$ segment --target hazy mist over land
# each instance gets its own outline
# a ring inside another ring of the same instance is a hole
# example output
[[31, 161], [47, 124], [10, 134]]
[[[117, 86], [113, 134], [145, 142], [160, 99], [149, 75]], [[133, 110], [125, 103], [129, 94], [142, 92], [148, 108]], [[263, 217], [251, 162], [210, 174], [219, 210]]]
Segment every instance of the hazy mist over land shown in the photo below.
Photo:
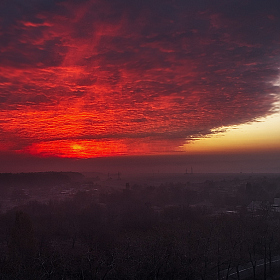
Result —
[[137, 279], [184, 280], [203, 280], [226, 279], [240, 274], [240, 279], [270, 280], [269, 276], [278, 275], [280, 260], [279, 226], [280, 210], [280, 174], [252, 174], [240, 173], [236, 174], [194, 173], [193, 167], [180, 173], [161, 173], [135, 174], [88, 172], [83, 173], [68, 172], [0, 173], [0, 250], [2, 257], [0, 264], [0, 272], [4, 279], [17, 279], [17, 275], [21, 275], [19, 279], [60, 279], [66, 275], [71, 279]]
[[183, 155], [141, 156], [133, 157], [129, 156], [117, 157], [110, 157], [90, 159], [45, 158], [35, 158], [22, 155], [14, 157], [10, 155], [3, 156], [4, 160], [0, 162], [0, 172], [29, 172], [52, 171], [67, 171], [90, 172], [106, 172], [143, 173], [185, 173], [186, 169], [190, 171], [192, 166], [194, 173], [238, 173], [242, 172], [247, 173], [280, 173], [280, 153], [273, 153], [238, 154], [194, 155]]

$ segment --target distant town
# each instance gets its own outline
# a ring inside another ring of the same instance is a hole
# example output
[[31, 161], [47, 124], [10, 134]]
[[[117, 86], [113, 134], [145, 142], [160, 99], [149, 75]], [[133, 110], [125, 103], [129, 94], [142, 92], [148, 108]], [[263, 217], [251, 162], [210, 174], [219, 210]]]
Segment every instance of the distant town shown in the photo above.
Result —
[[101, 173], [55, 172], [21, 173], [0, 173], [1, 211], [5, 212], [19, 205], [33, 201], [37, 201], [41, 203], [47, 203], [50, 201], [59, 201], [71, 199], [78, 195], [86, 194], [87, 198], [90, 197], [97, 203], [101, 203], [106, 204], [105, 197], [109, 197], [117, 193], [124, 193], [141, 198], [142, 201], [150, 205], [156, 211], [163, 211], [168, 207], [189, 207], [193, 209], [199, 209], [210, 215], [242, 213], [247, 212], [255, 212], [269, 207], [272, 211], [280, 212], [280, 174], [245, 174], [241, 173], [233, 174], [194, 174], [191, 168], [191, 173], [177, 174], [146, 173], [140, 174], [131, 174], [111, 173], [105, 174]]

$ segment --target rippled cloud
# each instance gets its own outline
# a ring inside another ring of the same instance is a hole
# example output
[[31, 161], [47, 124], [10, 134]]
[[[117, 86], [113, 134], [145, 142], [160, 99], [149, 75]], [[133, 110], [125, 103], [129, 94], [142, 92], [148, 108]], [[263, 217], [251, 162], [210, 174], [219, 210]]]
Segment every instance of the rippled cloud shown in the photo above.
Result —
[[185, 142], [210, 135], [215, 128], [246, 123], [271, 114], [276, 110], [275, 103], [279, 97], [279, 89], [274, 82], [279, 79], [280, 51], [279, 45], [280, 7], [279, 1], [273, 0], [267, 2], [258, 0], [208, 1], [163, 1], [91, 0], [85, 1], [39, 0], [33, 1], [3, 0], [0, 5], [0, 133], [3, 150], [15, 152], [24, 152], [42, 156], [87, 157], [114, 155], [154, 154], [178, 152]]

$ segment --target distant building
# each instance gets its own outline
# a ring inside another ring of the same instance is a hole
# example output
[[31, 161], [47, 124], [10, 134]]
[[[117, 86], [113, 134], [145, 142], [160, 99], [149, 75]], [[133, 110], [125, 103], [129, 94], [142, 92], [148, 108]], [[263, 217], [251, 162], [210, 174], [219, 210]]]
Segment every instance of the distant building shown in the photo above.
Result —
[[250, 212], [255, 212], [259, 211], [268, 210], [270, 209], [270, 203], [267, 201], [253, 201], [247, 206], [247, 210]]
[[277, 198], [274, 198], [274, 202], [271, 206], [273, 211], [278, 212], [280, 212], [280, 198], [279, 197], [275, 197]]
[[274, 205], [280, 206], [280, 198], [279, 197], [275, 197], [277, 198], [274, 198]]

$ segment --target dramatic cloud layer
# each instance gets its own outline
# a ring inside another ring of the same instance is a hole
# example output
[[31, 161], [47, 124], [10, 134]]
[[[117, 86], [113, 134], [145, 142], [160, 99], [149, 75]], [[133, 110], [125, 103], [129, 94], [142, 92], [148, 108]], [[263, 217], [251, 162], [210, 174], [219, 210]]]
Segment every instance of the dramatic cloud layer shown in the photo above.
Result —
[[259, 0], [195, 0], [156, 1], [146, 0], [137, 1], [123, 0], [64, 0], [2, 0], [0, 6], [0, 127], [1, 151], [22, 152], [37, 155], [69, 157], [88, 157], [129, 154], [171, 153], [177, 151], [187, 141], [209, 135], [214, 128], [245, 123], [274, 112], [280, 89], [274, 84], [279, 78], [280, 54], [280, 0], [263, 1]]

